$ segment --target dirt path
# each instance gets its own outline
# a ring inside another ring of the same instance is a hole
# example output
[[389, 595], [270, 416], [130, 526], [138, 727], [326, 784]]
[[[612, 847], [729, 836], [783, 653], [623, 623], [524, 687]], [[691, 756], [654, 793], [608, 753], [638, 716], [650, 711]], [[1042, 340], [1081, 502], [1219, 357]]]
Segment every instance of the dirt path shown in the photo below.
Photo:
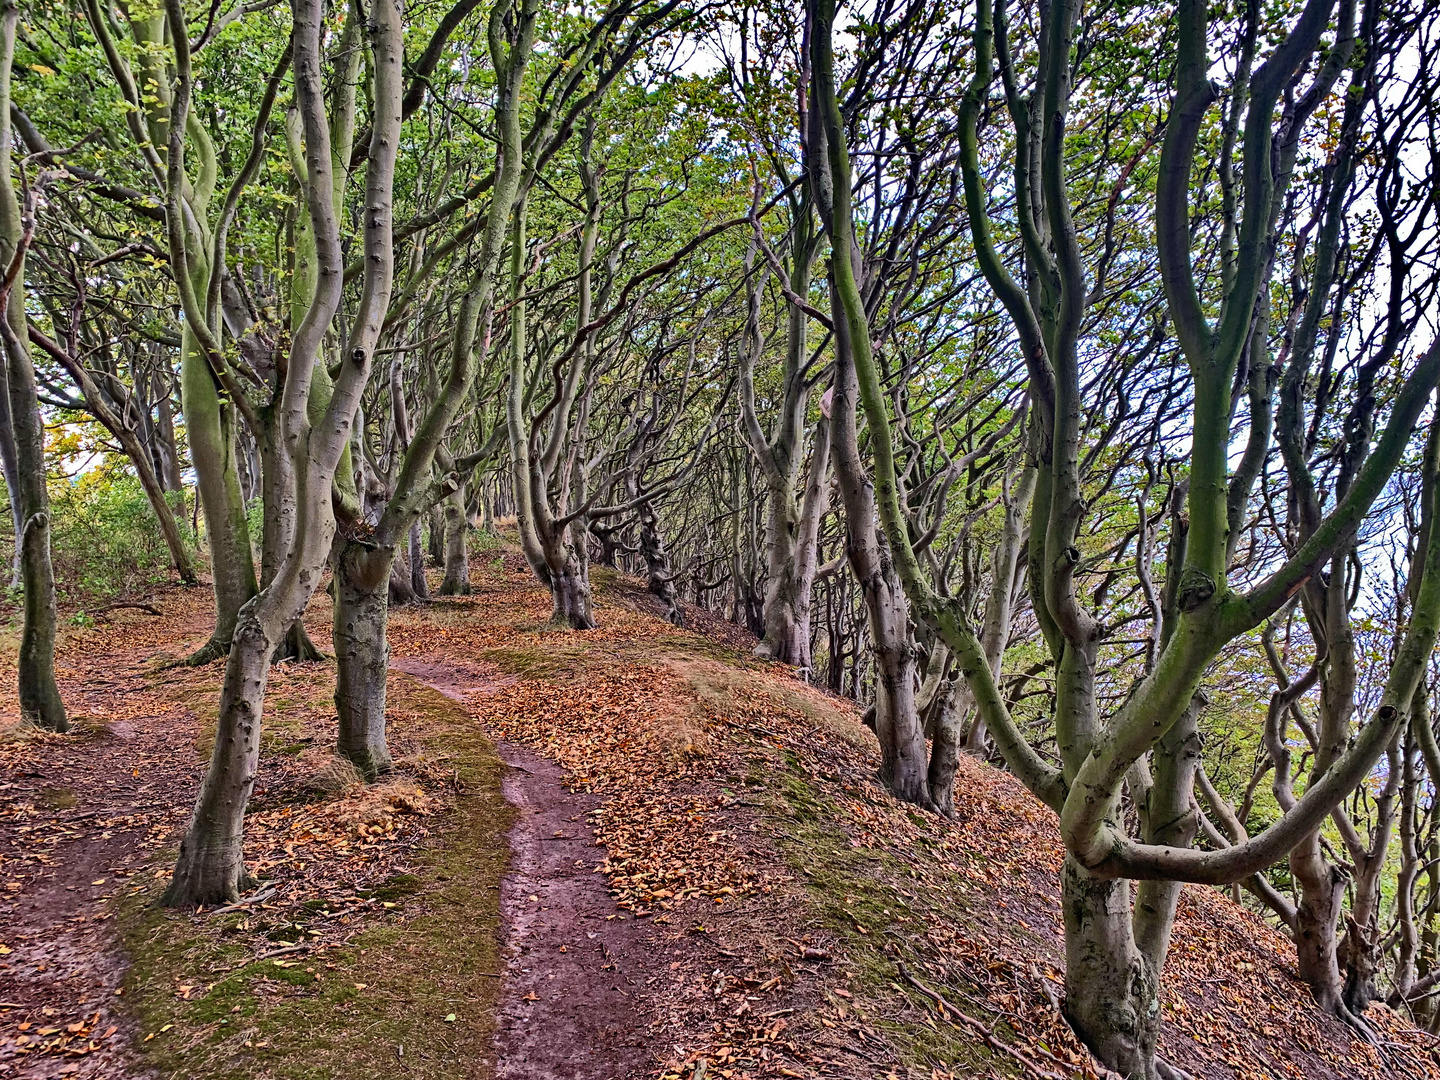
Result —
[[144, 875], [155, 847], [182, 816], [189, 799], [194, 777], [175, 762], [194, 763], [193, 742], [181, 711], [153, 696], [146, 660], [131, 648], [109, 648], [91, 654], [83, 683], [68, 682], [66, 698], [77, 730], [72, 735], [44, 737], [24, 754], [13, 746], [0, 771], [0, 1077], [149, 1077], [130, 1048], [137, 1031], [119, 998], [126, 962], [112, 928], [110, 900], [148, 883]]
[[[647, 982], [663, 952], [650, 928], [618, 908], [597, 868], [599, 855], [588, 816], [601, 800], [566, 789], [563, 768], [520, 746], [501, 742], [497, 748], [508, 769], [502, 788], [505, 799], [518, 809], [518, 818], [507, 836], [512, 860], [501, 887], [501, 910], [506, 964], [495, 1028], [495, 1074], [498, 1080], [616, 1080], [647, 1073], [653, 1059], [646, 1036], [648, 1010], [639, 1006]], [[464, 705], [512, 682], [469, 664], [405, 659], [395, 660], [391, 666]]]

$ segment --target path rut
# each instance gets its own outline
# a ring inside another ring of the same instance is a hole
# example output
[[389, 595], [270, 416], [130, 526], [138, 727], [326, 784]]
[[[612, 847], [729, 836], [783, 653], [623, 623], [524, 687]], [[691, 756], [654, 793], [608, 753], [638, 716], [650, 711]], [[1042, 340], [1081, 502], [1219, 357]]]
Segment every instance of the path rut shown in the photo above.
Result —
[[[501, 785], [504, 796], [519, 812], [507, 838], [513, 855], [501, 888], [501, 916], [507, 960], [496, 1022], [495, 1076], [500, 1080], [620, 1080], [650, 1074], [654, 1057], [649, 1050], [646, 984], [664, 957], [650, 928], [617, 907], [598, 868], [601, 856], [587, 817], [601, 800], [566, 788], [563, 768], [518, 745], [502, 742], [496, 748], [509, 769]], [[466, 664], [396, 657], [391, 666], [466, 706], [514, 681]]]

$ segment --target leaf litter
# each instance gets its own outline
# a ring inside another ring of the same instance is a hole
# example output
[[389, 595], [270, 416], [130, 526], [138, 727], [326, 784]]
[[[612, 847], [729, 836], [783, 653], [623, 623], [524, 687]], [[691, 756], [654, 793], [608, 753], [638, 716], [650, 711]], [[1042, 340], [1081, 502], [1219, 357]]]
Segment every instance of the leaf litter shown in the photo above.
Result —
[[[967, 812], [951, 822], [890, 801], [873, 779], [878, 757], [851, 704], [800, 684], [785, 669], [751, 660], [736, 629], [694, 611], [703, 635], [671, 628], [631, 582], [596, 571], [602, 628], [580, 635], [545, 630], [550, 601], [515, 557], [476, 562], [477, 596], [393, 611], [390, 638], [398, 666], [422, 663], [447, 676], [486, 736], [524, 746], [564, 767], [570, 789], [593, 798], [594, 860], [614, 900], [613, 918], [643, 921], [655, 959], [634, 995], [650, 1077], [818, 1077], [1099, 1076], [1059, 1015], [1063, 986], [1058, 895], [1059, 839], [1050, 816], [1007, 775], [965, 758], [957, 781]], [[202, 768], [219, 669], [159, 668], [204, 638], [208, 599], [176, 588], [158, 593], [165, 619], [118, 616], [109, 625], [66, 633], [60, 656], [62, 688], [81, 734], [62, 738], [9, 728], [0, 750], [0, 1075], [123, 1075], [144, 1069], [131, 1046], [182, 1031], [141, 1031], [125, 1007], [114, 912], [158, 894]], [[400, 776], [370, 789], [333, 767], [329, 668], [284, 664], [272, 677], [261, 778], [245, 836], [248, 867], [266, 883], [232, 911], [180, 917], [224, 938], [234, 968], [270, 965], [279, 975], [343, 947], [367, 927], [404, 919], [404, 903], [378, 895], [440, 841], [463, 785], [442, 756], [423, 750], [424, 715], [395, 694], [389, 720]], [[1210, 889], [1185, 889], [1166, 975], [1162, 1053], [1200, 1078], [1440, 1076], [1435, 1043], [1381, 1006], [1366, 1015], [1385, 1035], [1384, 1055], [1317, 1011], [1293, 973], [1292, 947], [1267, 924]], [[174, 985], [176, 1000], [200, 999], [225, 971], [203, 970]], [[309, 611], [312, 636], [324, 639], [324, 596]]]

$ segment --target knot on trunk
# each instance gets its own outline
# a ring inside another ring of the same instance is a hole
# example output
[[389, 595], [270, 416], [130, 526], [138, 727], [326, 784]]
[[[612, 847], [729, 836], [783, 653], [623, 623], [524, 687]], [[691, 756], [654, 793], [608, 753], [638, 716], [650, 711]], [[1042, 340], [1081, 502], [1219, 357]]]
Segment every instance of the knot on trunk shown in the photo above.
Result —
[[1205, 572], [1194, 567], [1188, 567], [1183, 571], [1180, 582], [1178, 596], [1178, 605], [1181, 612], [1190, 612], [1200, 607], [1214, 595], [1216, 588], [1214, 580]]

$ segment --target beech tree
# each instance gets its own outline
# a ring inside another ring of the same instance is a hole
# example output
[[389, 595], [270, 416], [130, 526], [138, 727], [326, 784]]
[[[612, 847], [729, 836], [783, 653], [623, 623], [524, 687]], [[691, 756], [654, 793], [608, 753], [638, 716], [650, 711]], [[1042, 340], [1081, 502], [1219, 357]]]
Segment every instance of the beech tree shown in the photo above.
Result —
[[44, 424], [39, 405], [35, 373], [29, 349], [24, 284], [26, 254], [36, 227], [35, 189], [27, 190], [23, 207], [17, 192], [10, 112], [12, 70], [19, 13], [14, 3], [0, 5], [0, 261], [5, 267], [0, 283], [0, 337], [5, 365], [5, 392], [0, 410], [0, 440], [7, 465], [5, 478], [14, 511], [16, 548], [25, 603], [17, 666], [21, 716], [43, 729], [64, 733], [70, 726], [54, 674], [57, 613], [50, 545], [51, 525], [44, 452]]
[[[296, 0], [292, 41], [296, 101], [305, 147], [302, 185], [316, 252], [316, 286], [293, 335], [278, 404], [282, 437], [276, 459], [284, 469], [283, 502], [293, 510], [293, 528], [273, 579], [240, 611], [225, 668], [214, 749], [164, 902], [177, 907], [234, 900], [245, 881], [242, 842], [245, 807], [254, 784], [265, 689], [272, 653], [319, 585], [336, 530], [330, 494], [388, 308], [394, 269], [392, 192], [401, 121], [403, 26], [399, 5], [383, 2], [373, 5], [364, 35], [370, 55], [372, 113], [366, 158], [362, 218], [364, 270], [329, 401], [313, 421], [309, 407], [316, 371], [324, 371], [324, 347], [343, 298], [344, 266], [336, 208], [332, 126], [322, 85], [327, 59], [322, 47], [323, 5], [317, 0]], [[171, 107], [167, 161], [168, 223], [172, 233], [183, 227], [181, 196], [191, 74], [188, 29], [178, 0], [171, 0], [165, 14], [176, 57], [177, 82]], [[228, 361], [205, 320], [195, 322], [208, 362], [217, 367]], [[188, 312], [200, 309], [182, 271], [176, 278]]]
[[[1212, 329], [1192, 262], [1189, 199], [1200, 128], [1216, 93], [1209, 79], [1206, 9], [1185, 1], [1176, 6], [1177, 74], [1154, 202], [1157, 251], [1171, 317], [1194, 386], [1187, 527], [1171, 534], [1170, 562], [1179, 572], [1161, 623], [1154, 666], [1112, 713], [1101, 716], [1095, 692], [1097, 621], [1076, 592], [1084, 504], [1079, 485], [1081, 390], [1079, 345], [1089, 291], [1067, 181], [1066, 114], [1076, 77], [1076, 5], [1043, 10], [1034, 90], [1027, 98], [1018, 89], [1005, 22], [982, 0], [975, 23], [976, 71], [960, 122], [967, 199], [980, 269], [1011, 315], [1030, 374], [1030, 393], [1040, 424], [1039, 473], [1032, 511], [1032, 598], [1058, 673], [1053, 715], [1061, 761], [1057, 767], [1038, 755], [1015, 725], [965, 610], [933, 590], [916, 559], [897, 491], [891, 423], [873, 352], [866, 308], [849, 258], [853, 232], [846, 128], [836, 94], [833, 5], [822, 0], [811, 7], [815, 102], [823, 120], [834, 203], [830, 223], [834, 288], [849, 331], [859, 394], [871, 432], [877, 510], [911, 605], [955, 651], [989, 729], [1011, 770], [1058, 815], [1067, 853], [1061, 884], [1066, 922], [1066, 1018], [1102, 1062], [1132, 1077], [1173, 1075], [1156, 1056], [1159, 981], [1181, 882], [1220, 883], [1237, 880], [1272, 862], [1327, 817], [1405, 725], [1440, 621], [1440, 544], [1432, 538], [1412, 569], [1418, 599], [1379, 707], [1351, 744], [1275, 825], [1254, 837], [1216, 852], [1191, 848], [1198, 824], [1191, 810], [1202, 679], [1222, 646], [1268, 619], [1342, 548], [1396, 469], [1440, 377], [1440, 341], [1419, 357], [1391, 400], [1389, 417], [1348, 489], [1290, 556], [1245, 592], [1227, 584], [1234, 507], [1245, 503], [1258, 472], [1228, 470], [1231, 388], [1247, 345], [1267, 257], [1274, 198], [1273, 110], [1284, 88], [1311, 57], [1334, 12], [1328, 0], [1311, 2], [1265, 62], [1241, 72], [1247, 109], [1240, 140], [1245, 200], [1222, 286], [1218, 328]], [[1010, 113], [1017, 128], [1016, 207], [1033, 276], [1029, 291], [1015, 282], [994, 244], [977, 166], [977, 124], [999, 56]], [[1140, 811], [1140, 835], [1131, 836], [1118, 809], [1127, 785]], [[1269, 430], [1252, 415], [1251, 440], [1269, 439]], [[1131, 880], [1140, 881], [1132, 917]]]

